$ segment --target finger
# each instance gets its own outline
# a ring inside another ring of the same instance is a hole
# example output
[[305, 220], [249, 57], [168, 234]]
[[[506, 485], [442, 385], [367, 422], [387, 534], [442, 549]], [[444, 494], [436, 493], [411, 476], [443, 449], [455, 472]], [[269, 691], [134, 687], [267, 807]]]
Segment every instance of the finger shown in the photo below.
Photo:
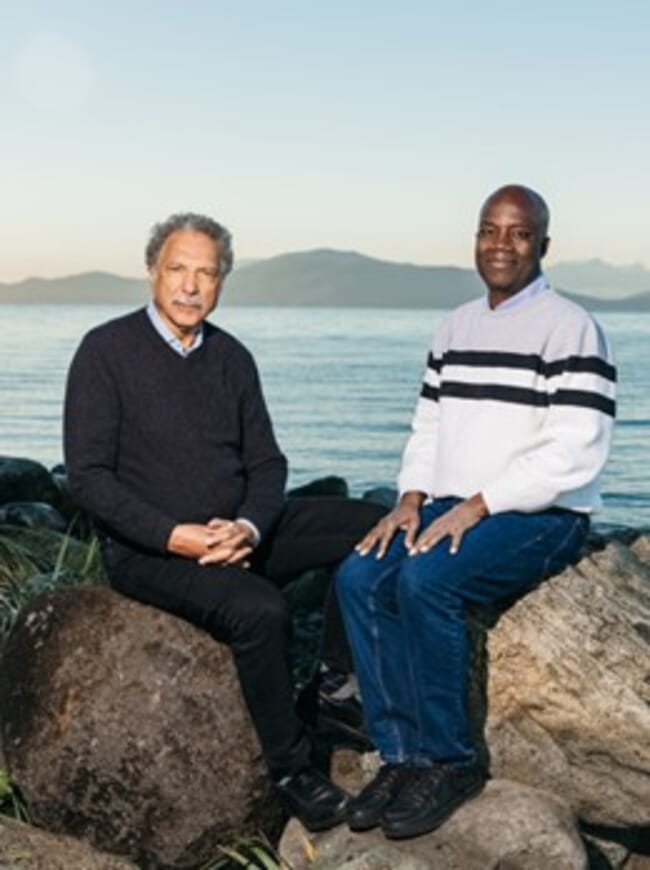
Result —
[[252, 548], [249, 546], [245, 546], [247, 547], [240, 548], [229, 558], [226, 560], [226, 564], [236, 564], [241, 562], [252, 552]]
[[452, 533], [452, 538], [449, 551], [451, 555], [456, 555], [459, 551], [462, 540], [464, 534], [464, 530], [459, 529]]
[[395, 534], [395, 528], [391, 525], [386, 528], [381, 537], [378, 546], [376, 556], [377, 559], [382, 559], [384, 556]]
[[375, 545], [379, 539], [380, 533], [377, 527], [374, 527], [355, 547], [355, 551], [362, 556], [366, 556]]
[[415, 543], [411, 551], [411, 555], [428, 552], [450, 533], [446, 525], [440, 526], [434, 524], [422, 533]]
[[216, 517], [210, 520], [207, 524], [207, 528], [216, 529], [226, 523], [231, 522], [222, 518]]
[[405, 547], [410, 550], [413, 546], [420, 526], [419, 517], [415, 517], [406, 525], [406, 532], [404, 542]]
[[215, 529], [211, 529], [207, 535], [207, 546], [211, 548], [234, 539], [243, 534], [233, 521], [227, 521]]
[[233, 547], [230, 542], [225, 542], [213, 547], [209, 548], [207, 552], [203, 554], [199, 560], [199, 563], [203, 565], [210, 564], [223, 564], [231, 557], [236, 548]]

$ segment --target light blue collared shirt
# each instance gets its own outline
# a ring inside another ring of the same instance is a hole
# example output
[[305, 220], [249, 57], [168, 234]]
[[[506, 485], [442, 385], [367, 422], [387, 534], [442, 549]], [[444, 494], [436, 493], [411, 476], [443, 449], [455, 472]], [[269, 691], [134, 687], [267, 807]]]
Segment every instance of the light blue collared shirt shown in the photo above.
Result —
[[[551, 288], [545, 276], [541, 274], [523, 289], [499, 304], [493, 310], [501, 312], [505, 310], [514, 308], [535, 297], [546, 290]], [[489, 296], [485, 297], [486, 306], [489, 306]]]
[[158, 333], [169, 346], [181, 356], [186, 357], [191, 353], [199, 349], [203, 342], [203, 328], [202, 323], [196, 330], [193, 344], [188, 349], [183, 345], [181, 341], [170, 329], [162, 318], [152, 299], [147, 306], [147, 314], [152, 324]]
[[[184, 346], [178, 337], [174, 335], [162, 318], [152, 299], [148, 304], [146, 310], [148, 316], [154, 328], [165, 342], [169, 346], [181, 356], [185, 358], [195, 351], [199, 349], [203, 343], [204, 333], [202, 324], [198, 327], [193, 344], [188, 349]], [[246, 518], [238, 517], [237, 521], [244, 524], [250, 528], [254, 535], [254, 547], [259, 544], [261, 536], [255, 524]]]

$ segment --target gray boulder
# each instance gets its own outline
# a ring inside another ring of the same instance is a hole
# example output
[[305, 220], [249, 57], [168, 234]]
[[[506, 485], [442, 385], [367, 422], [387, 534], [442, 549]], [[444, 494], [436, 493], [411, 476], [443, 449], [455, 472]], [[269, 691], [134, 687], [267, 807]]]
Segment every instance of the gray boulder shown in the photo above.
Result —
[[637, 828], [650, 825], [650, 583], [650, 535], [642, 535], [629, 545], [614, 539], [524, 598], [503, 616], [489, 637], [489, 663], [487, 735], [493, 775], [528, 783], [562, 795], [585, 822], [612, 827]]
[[559, 797], [522, 785], [502, 780], [489, 782], [482, 794], [465, 804], [435, 832], [408, 841], [388, 842], [379, 829], [356, 835], [343, 826], [321, 835], [307, 835], [294, 820], [286, 829], [280, 844], [280, 853], [297, 870], [368, 870], [388, 868], [394, 870], [505, 870], [587, 870], [587, 857], [570, 808]]
[[3, 748], [12, 778], [26, 800], [34, 823], [50, 830], [81, 836], [100, 848], [130, 857], [145, 866], [190, 868], [214, 855], [215, 845], [232, 839], [235, 834], [278, 831], [280, 815], [263, 762], [258, 741], [242, 699], [230, 651], [198, 629], [174, 617], [122, 597], [106, 586], [58, 590], [33, 600], [21, 614], [5, 645], [0, 676], [0, 704]]
[[59, 491], [48, 470], [41, 464], [29, 459], [0, 456], [0, 505], [12, 501], [35, 502], [44, 502], [57, 506], [59, 501]]
[[0, 867], [4, 870], [137, 870], [136, 865], [124, 859], [98, 851], [84, 841], [63, 835], [57, 835], [7, 817], [0, 815]]

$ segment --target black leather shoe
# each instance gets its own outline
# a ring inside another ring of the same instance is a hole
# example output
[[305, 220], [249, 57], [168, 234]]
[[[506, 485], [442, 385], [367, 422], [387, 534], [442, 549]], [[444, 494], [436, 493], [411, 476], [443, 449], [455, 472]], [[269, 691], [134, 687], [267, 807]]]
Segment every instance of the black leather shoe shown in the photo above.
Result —
[[418, 836], [432, 831], [438, 827], [464, 802], [481, 791], [485, 783], [485, 775], [478, 765], [459, 765], [443, 764], [428, 768], [415, 768], [395, 799], [388, 804], [381, 818], [381, 827], [387, 837], [397, 839]]
[[354, 831], [361, 831], [376, 827], [380, 822], [383, 812], [388, 805], [397, 795], [414, 769], [404, 764], [384, 764], [373, 779], [363, 789], [356, 797], [350, 799], [347, 806], [347, 819], [349, 828]]
[[323, 831], [345, 821], [348, 795], [315, 767], [307, 767], [296, 773], [279, 781], [276, 785], [282, 804], [288, 813], [297, 817], [309, 831]]

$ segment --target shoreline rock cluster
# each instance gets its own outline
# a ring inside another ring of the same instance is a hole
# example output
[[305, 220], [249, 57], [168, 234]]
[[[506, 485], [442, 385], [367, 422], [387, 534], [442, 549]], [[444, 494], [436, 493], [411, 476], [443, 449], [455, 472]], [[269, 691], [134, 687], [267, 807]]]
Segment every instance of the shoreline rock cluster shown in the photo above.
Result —
[[[121, 597], [106, 586], [87, 535], [89, 527], [66, 495], [63, 468], [52, 474], [35, 462], [0, 457], [0, 601], [7, 637], [0, 653], [0, 768], [6, 768], [26, 802], [36, 828], [0, 816], [0, 866], [9, 865], [24, 843], [20, 868], [197, 868], [237, 834], [265, 830], [291, 867], [320, 870], [371, 868], [461, 870], [650, 869], [650, 533], [632, 529], [592, 536], [585, 557], [502, 614], [472, 613], [473, 678], [468, 699], [484, 756], [490, 759], [492, 778], [483, 794], [466, 804], [435, 833], [399, 844], [389, 843], [377, 832], [351, 834], [346, 827], [311, 836], [293, 819], [285, 827], [260, 756], [257, 739], [241, 697], [229, 650], [186, 622]], [[297, 671], [307, 673], [317, 647], [321, 600], [328, 579], [315, 571], [287, 590], [305, 660], [298, 655]], [[337, 748], [332, 759], [333, 777], [352, 790], [360, 789], [378, 763], [374, 755]], [[345, 482], [333, 478], [300, 491], [345, 495]], [[50, 507], [79, 537], [64, 536], [52, 511], [28, 507], [35, 502]], [[391, 491], [369, 494], [389, 502]]]

